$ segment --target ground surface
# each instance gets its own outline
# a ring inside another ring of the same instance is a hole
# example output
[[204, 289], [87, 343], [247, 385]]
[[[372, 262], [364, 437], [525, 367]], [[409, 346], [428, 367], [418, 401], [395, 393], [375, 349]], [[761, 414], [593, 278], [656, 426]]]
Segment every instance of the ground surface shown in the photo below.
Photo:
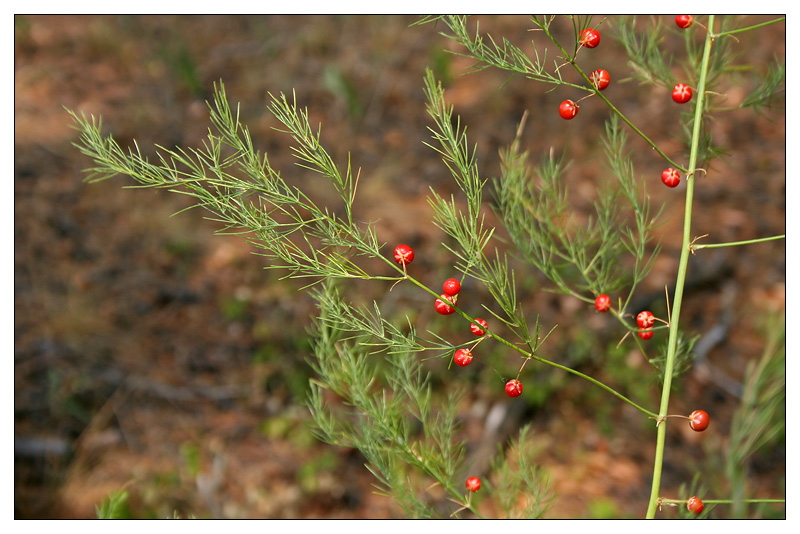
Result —
[[[70, 145], [77, 139], [63, 106], [99, 117], [124, 147], [135, 139], [147, 154], [153, 144], [197, 146], [208, 129], [206, 101], [219, 79], [273, 165], [313, 190], [320, 186], [295, 166], [266, 109], [267, 93], [295, 92], [340, 162], [350, 150], [355, 167], [361, 167], [359, 218], [375, 222], [381, 241], [412, 243], [434, 283], [452, 272], [425, 198], [429, 186], [446, 195], [456, 190], [446, 170], [428, 147], [422, 83], [425, 66], [434, 66], [478, 150], [485, 177], [498, 175], [498, 149], [511, 141], [524, 109], [531, 113], [523, 140], [534, 157], [568, 146], [570, 190], [578, 212], [590, 205], [594, 189], [603, 178], [601, 134], [605, 112], [600, 102], [586, 101], [577, 120], [566, 124], [554, 111], [568, 90], [544, 94], [546, 87], [491, 71], [461, 77], [469, 62], [441, 51], [454, 46], [428, 26], [411, 28], [407, 17], [282, 17], [43, 16], [15, 18], [14, 326], [15, 516], [22, 518], [94, 517], [94, 508], [110, 491], [128, 488], [134, 517], [169, 516], [287, 518], [389, 518], [398, 514], [390, 501], [373, 493], [372, 478], [358, 453], [321, 444], [312, 436], [304, 401], [308, 377], [306, 328], [314, 309], [295, 283], [282, 282], [241, 239], [212, 235], [216, 227], [195, 211], [169, 218], [188, 203], [166, 191], [122, 189], [123, 179], [87, 185], [81, 171], [91, 164]], [[747, 362], [759, 359], [764, 343], [759, 324], [785, 306], [785, 243], [781, 241], [698, 254], [693, 260], [682, 322], [698, 335], [708, 334], [726, 308], [734, 312], [726, 337], [708, 353], [708, 363], [683, 375], [671, 407], [676, 414], [702, 407], [715, 415], [710, 429], [701, 436], [678, 424], [668, 438], [663, 494], [673, 495], [697, 473], [710, 489], [725, 491], [717, 469], [738, 400], [722, 386], [724, 376], [740, 385]], [[511, 426], [531, 422], [539, 462], [559, 497], [547, 517], [642, 517], [648, 496], [654, 445], [652, 424], [580, 381], [544, 373], [551, 385], [545, 401], [516, 411]], [[780, 109], [761, 117], [748, 112], [728, 112], [714, 123], [714, 136], [731, 154], [699, 180], [693, 229], [718, 243], [785, 233], [785, 116]], [[655, 408], [658, 396], [649, 367], [630, 343], [612, 367], [602, 356], [622, 336], [579, 301], [543, 291], [547, 283], [531, 271], [520, 271], [525, 305], [559, 328], [550, 348], [600, 378], [635, 392]], [[616, 66], [608, 96], [668, 152], [679, 148], [678, 112], [664, 89], [625, 83], [623, 51], [610, 38], [593, 52], [599, 63]], [[675, 277], [684, 189], [668, 190], [659, 183], [662, 162], [640, 142], [632, 141], [637, 173], [646, 178], [654, 204], [665, 203], [662, 257], [639, 295], [663, 312], [663, 287]], [[748, 462], [749, 492], [766, 498], [785, 495], [785, 446], [774, 444]], [[482, 441], [486, 412], [497, 401], [497, 367], [478, 379], [461, 409], [469, 448]], [[784, 57], [786, 27], [780, 23], [757, 35], [741, 34], [742, 61], [762, 70], [773, 54]], [[531, 36], [525, 17], [487, 19], [485, 26], [522, 44]], [[726, 97], [736, 105], [744, 89], [733, 85]], [[663, 46], [678, 47], [678, 33]]]

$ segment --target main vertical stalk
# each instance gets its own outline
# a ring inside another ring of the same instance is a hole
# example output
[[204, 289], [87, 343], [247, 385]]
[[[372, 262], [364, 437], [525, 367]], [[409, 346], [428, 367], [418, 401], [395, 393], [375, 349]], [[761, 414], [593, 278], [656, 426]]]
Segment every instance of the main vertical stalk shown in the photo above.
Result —
[[[658, 509], [667, 421], [665, 417], [668, 412], [671, 385], [674, 367], [682, 299], [685, 283], [686, 272], [690, 253], [693, 192], [696, 175], [687, 176], [686, 199], [681, 254], [676, 282], [674, 298], [671, 310], [667, 357], [664, 373], [664, 379], [659, 414], [659, 422], [657, 430], [657, 445], [654, 465], [652, 489], [646, 518], [653, 518]], [[689, 165], [690, 172], [695, 170], [704, 105], [706, 79], [711, 49], [713, 42], [714, 15], [710, 15], [698, 85], [696, 89], [697, 97], [695, 108], [692, 140]]]

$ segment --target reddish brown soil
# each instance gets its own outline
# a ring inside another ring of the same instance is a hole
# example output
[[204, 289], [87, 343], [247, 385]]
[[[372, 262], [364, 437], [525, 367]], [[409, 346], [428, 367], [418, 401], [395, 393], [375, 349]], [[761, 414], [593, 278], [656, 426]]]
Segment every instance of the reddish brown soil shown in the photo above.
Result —
[[[296, 167], [266, 108], [267, 93], [296, 92], [297, 100], [323, 128], [323, 140], [341, 162], [350, 150], [354, 166], [362, 168], [358, 218], [376, 223], [381, 241], [413, 244], [432, 285], [453, 273], [425, 197], [430, 186], [446, 196], [456, 189], [444, 166], [428, 147], [422, 82], [426, 65], [435, 66], [478, 151], [485, 177], [498, 175], [498, 148], [509, 144], [524, 110], [531, 112], [523, 140], [535, 159], [552, 149], [575, 160], [567, 176], [577, 215], [584, 213], [605, 175], [600, 137], [606, 112], [599, 101], [586, 100], [577, 119], [565, 124], [554, 110], [572, 93], [513, 78], [492, 70], [461, 77], [469, 61], [440, 52], [453, 46], [430, 26], [409, 27], [409, 17], [22, 16], [15, 18], [14, 320], [15, 516], [19, 518], [86, 518], [110, 491], [127, 488], [134, 517], [170, 516], [280, 518], [390, 518], [399, 512], [389, 500], [374, 493], [373, 480], [359, 453], [315, 442], [304, 403], [308, 377], [306, 332], [313, 305], [294, 282], [282, 282], [240, 238], [212, 235], [217, 227], [195, 211], [169, 217], [188, 205], [185, 198], [158, 190], [123, 189], [124, 178], [88, 186], [81, 178], [90, 162], [71, 145], [77, 138], [64, 107], [99, 117], [124, 147], [135, 138], [148, 155], [152, 144], [198, 146], [208, 129], [206, 101], [219, 79], [273, 165], [317, 194], [325, 194], [320, 183]], [[760, 357], [764, 342], [758, 323], [785, 306], [785, 242], [703, 252], [692, 258], [689, 276], [701, 281], [687, 294], [681, 323], [694, 333], [708, 333], [731, 297], [734, 320], [728, 336], [709, 353], [710, 367], [694, 369], [682, 377], [670, 408], [678, 414], [702, 407], [712, 414], [712, 426], [701, 435], [674, 424], [668, 437], [663, 495], [673, 495], [697, 473], [706, 485], [722, 492], [717, 469], [737, 400], [716, 384], [714, 372], [741, 383], [746, 364]], [[648, 497], [655, 441], [652, 423], [580, 380], [542, 373], [552, 389], [543, 406], [527, 406], [513, 423], [532, 423], [537, 462], [549, 476], [559, 498], [547, 517], [643, 517]], [[785, 233], [785, 114], [780, 109], [758, 116], [744, 110], [722, 114], [714, 124], [715, 141], [731, 151], [698, 180], [693, 232], [717, 243]], [[651, 407], [658, 405], [649, 367], [632, 347], [621, 369], [604, 363], [605, 348], [614, 345], [621, 334], [577, 300], [548, 293], [541, 277], [517, 265], [525, 305], [547, 325], [560, 324], [548, 354], [625, 388], [643, 387]], [[669, 153], [680, 149], [679, 110], [665, 90], [626, 82], [621, 48], [608, 39], [590, 53], [614, 76], [606, 94]], [[631, 140], [637, 173], [645, 179], [654, 204], [665, 203], [662, 257], [640, 294], [652, 294], [663, 314], [663, 287], [675, 278], [684, 189], [668, 190], [659, 181], [663, 163], [640, 140]], [[484, 370], [462, 408], [465, 436], [472, 449], [482, 440], [487, 407], [498, 400], [497, 376], [515, 367], [501, 363]], [[785, 446], [773, 445], [749, 461], [749, 494], [781, 498], [785, 493]], [[739, 37], [740, 62], [761, 70], [773, 54], [785, 57], [785, 24]], [[525, 16], [487, 19], [485, 27], [523, 44], [532, 37]], [[750, 86], [731, 86], [726, 101], [735, 105]], [[385, 294], [385, 288], [372, 286], [370, 296]], [[664, 46], [680, 44], [677, 33]], [[727, 517], [722, 506], [711, 517]]]

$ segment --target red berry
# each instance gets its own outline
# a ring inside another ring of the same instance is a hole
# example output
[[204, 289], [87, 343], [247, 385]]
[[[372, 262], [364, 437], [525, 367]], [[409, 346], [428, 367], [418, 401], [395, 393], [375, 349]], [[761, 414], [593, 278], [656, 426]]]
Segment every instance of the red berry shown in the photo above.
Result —
[[485, 335], [486, 331], [483, 329], [488, 328], [488, 324], [484, 319], [476, 318], [474, 322], [470, 326], [470, 331], [475, 335], [479, 337]]
[[662, 173], [661, 178], [663, 183], [669, 187], [672, 188], [676, 187], [680, 182], [680, 175], [676, 169], [670, 168], [666, 168]]
[[682, 104], [686, 103], [690, 101], [693, 93], [691, 87], [684, 83], [677, 83], [672, 92], [672, 97], [675, 102]]
[[444, 282], [443, 286], [443, 290], [446, 295], [450, 296], [454, 296], [458, 294], [461, 288], [461, 284], [458, 280], [453, 278], [449, 278]]
[[398, 245], [395, 249], [394, 254], [394, 258], [397, 263], [403, 265], [409, 264], [413, 261], [414, 257], [414, 252], [412, 248], [406, 245]]
[[597, 89], [601, 91], [608, 87], [610, 83], [610, 75], [607, 70], [601, 69], [597, 69], [591, 73], [589, 77], [592, 83]]
[[704, 508], [704, 504], [700, 499], [693, 495], [687, 502], [687, 509], [691, 512], [695, 514], [700, 514]]
[[609, 296], [605, 294], [601, 294], [596, 298], [595, 303], [596, 310], [599, 312], [605, 312], [610, 309], [611, 301]]
[[473, 356], [471, 352], [467, 349], [458, 349], [454, 355], [454, 360], [456, 364], [462, 367], [466, 367], [472, 362]]
[[476, 492], [480, 489], [481, 485], [481, 480], [477, 477], [471, 476], [466, 481], [466, 485], [467, 489], [471, 492]]
[[[699, 432], [703, 431], [708, 427], [710, 420], [709, 414], [702, 410], [696, 410], [689, 415], [690, 427], [695, 431]], [[701, 506], [702, 509], [702, 503]]]
[[675, 17], [675, 21], [678, 27], [685, 29], [689, 28], [693, 23], [693, 17], [690, 15], [678, 15]]
[[598, 31], [592, 28], [588, 28], [581, 31], [579, 42], [584, 46], [588, 48], [594, 48], [598, 46], [600, 42], [600, 35]]
[[644, 340], [648, 340], [652, 338], [654, 333], [654, 331], [653, 330], [649, 330], [647, 331], [641, 332], [637, 332], [637, 334], [640, 338]]
[[576, 116], [580, 107], [572, 100], [565, 100], [560, 104], [559, 109], [559, 113], [562, 118], [566, 120], [570, 120]]
[[638, 314], [636, 319], [638, 324], [640, 328], [644, 329], [652, 327], [654, 325], [655, 319], [654, 315], [649, 311], [643, 311]]
[[[456, 310], [452, 306], [447, 304], [441, 300], [437, 299], [435, 302], [435, 308], [437, 312], [443, 315], [448, 315], [452, 314]], [[450, 300], [449, 296], [445, 294], [441, 294], [440, 298], [451, 303], [454, 307], [455, 303], [451, 300]]]
[[518, 379], [509, 380], [505, 386], [505, 390], [506, 394], [510, 397], [517, 397], [521, 395], [523, 388], [522, 384]]

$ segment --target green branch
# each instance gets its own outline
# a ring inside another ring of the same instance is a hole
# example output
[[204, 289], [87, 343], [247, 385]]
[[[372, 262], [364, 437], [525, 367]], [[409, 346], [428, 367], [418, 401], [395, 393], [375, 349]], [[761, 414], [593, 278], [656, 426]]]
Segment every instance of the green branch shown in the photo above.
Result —
[[785, 234], [780, 235], [743, 241], [719, 243], [697, 245], [693, 244], [689, 245], [691, 251], [693, 252], [697, 250], [708, 248], [719, 248], [752, 244], [777, 240], [785, 239]]
[[[785, 21], [785, 17], [780, 17], [780, 18], [772, 20], [766, 22], [743, 28], [725, 31], [714, 34], [712, 38], [716, 38], [724, 36], [729, 35], [746, 32], [760, 28], [783, 21]], [[711, 24], [709, 21], [709, 27]]]

